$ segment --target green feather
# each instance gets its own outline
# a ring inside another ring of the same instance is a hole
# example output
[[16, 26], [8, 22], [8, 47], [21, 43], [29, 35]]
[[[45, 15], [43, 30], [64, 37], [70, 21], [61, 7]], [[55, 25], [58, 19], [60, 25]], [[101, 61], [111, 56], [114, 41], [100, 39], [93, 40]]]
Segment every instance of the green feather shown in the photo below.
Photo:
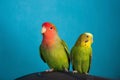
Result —
[[70, 66], [70, 53], [67, 45], [62, 39], [62, 45], [63, 45], [66, 52], [69, 63]]
[[54, 69], [55, 70], [60, 71], [67, 70], [65, 69], [69, 70], [70, 59], [69, 58], [69, 52], [68, 48], [66, 44], [63, 40], [57, 39], [59, 40], [56, 40], [54, 45], [53, 46], [49, 48], [50, 47], [45, 47], [45, 46], [41, 44], [39, 49], [40, 51], [40, 55], [42, 60], [47, 63], [49, 67]]
[[90, 68], [91, 61], [91, 57], [92, 49], [91, 47], [87, 48], [83, 47], [77, 47], [75, 46], [72, 48], [71, 55], [73, 67], [73, 70], [75, 70], [79, 72], [80, 73], [88, 73]]
[[83, 33], [85, 34], [81, 34], [75, 44], [71, 51], [70, 56], [70, 57], [72, 64], [73, 70], [74, 70], [82, 74], [84, 73], [87, 74], [89, 72], [91, 63], [92, 53], [92, 49], [91, 45], [93, 41], [93, 35], [90, 33]]
[[42, 51], [42, 48], [40, 44], [39, 50], [41, 59], [46, 63], [46, 62], [43, 56], [44, 51]]

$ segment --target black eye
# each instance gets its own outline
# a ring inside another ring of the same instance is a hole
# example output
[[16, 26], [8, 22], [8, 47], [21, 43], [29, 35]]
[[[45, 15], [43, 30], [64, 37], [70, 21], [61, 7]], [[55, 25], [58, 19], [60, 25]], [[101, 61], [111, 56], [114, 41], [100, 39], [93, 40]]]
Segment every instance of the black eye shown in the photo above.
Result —
[[87, 35], [86, 37], [88, 38], [90, 36]]
[[54, 28], [50, 27], [51, 30]]

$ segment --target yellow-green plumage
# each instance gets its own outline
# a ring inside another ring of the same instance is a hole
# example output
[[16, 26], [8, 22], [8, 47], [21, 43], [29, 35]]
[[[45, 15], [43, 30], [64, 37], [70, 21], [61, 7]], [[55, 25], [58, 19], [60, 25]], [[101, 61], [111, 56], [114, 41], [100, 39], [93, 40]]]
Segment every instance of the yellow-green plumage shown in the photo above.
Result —
[[53, 46], [49, 48], [50, 47], [45, 47], [41, 45], [40, 47], [41, 57], [44, 61], [44, 63], [45, 61], [52, 70], [52, 68], [57, 71], [62, 71], [69, 70], [69, 61], [70, 63], [69, 58], [69, 52], [67, 47], [63, 40], [59, 41], [61, 42], [57, 41], [59, 42], [56, 41], [56, 42]]
[[71, 55], [70, 53], [72, 62], [73, 70], [78, 72], [82, 74], [87, 74], [89, 72], [91, 61], [92, 53], [92, 49], [91, 45], [93, 41], [93, 37], [92, 34], [88, 33], [83, 33], [85, 34], [80, 35], [80, 37], [79, 37], [71, 51]]
[[58, 35], [55, 25], [53, 25], [53, 24], [49, 22], [45, 22], [45, 24], [44, 22], [42, 26], [42, 30], [41, 32], [43, 36], [43, 39], [39, 49], [40, 51], [40, 55], [42, 59], [45, 63], [47, 63], [50, 68], [51, 69], [57, 71], [68, 71], [69, 69], [69, 65], [70, 61], [68, 48], [65, 42], [63, 40], [62, 41]]

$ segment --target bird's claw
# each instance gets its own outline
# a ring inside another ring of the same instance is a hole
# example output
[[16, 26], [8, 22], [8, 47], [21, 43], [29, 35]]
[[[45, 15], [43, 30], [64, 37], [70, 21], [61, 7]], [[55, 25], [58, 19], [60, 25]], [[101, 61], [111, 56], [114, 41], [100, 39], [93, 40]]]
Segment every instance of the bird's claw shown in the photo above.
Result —
[[48, 69], [50, 70], [46, 70], [46, 72], [53, 72], [55, 70], [53, 69]]
[[73, 73], [77, 73], [76, 69], [75, 71], [74, 69]]
[[65, 72], [68, 72], [68, 69], [65, 69]]
[[85, 73], [85, 75], [88, 75], [88, 73]]

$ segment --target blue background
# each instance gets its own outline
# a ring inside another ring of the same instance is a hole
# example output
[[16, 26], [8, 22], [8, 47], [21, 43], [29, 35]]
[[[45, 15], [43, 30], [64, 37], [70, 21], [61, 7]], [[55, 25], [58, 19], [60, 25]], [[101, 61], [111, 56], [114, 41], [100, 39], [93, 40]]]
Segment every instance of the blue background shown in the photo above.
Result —
[[43, 22], [49, 21], [56, 25], [58, 30], [59, 36], [63, 39], [65, 40], [69, 47], [71, 49], [79, 35], [84, 32], [89, 32], [93, 33], [94, 37], [93, 52], [92, 64], [91, 67], [90, 74], [103, 77], [114, 78], [120, 78], [120, 32], [120, 1], [118, 0], [66, 0], [60, 1], [62, 0], [0, 0], [0, 80], [12, 80], [18, 77], [28, 74], [43, 71], [49, 68], [48, 67], [40, 58], [39, 55], [39, 51], [38, 49], [42, 39], [42, 36], [40, 32], [41, 30], [41, 26]]

